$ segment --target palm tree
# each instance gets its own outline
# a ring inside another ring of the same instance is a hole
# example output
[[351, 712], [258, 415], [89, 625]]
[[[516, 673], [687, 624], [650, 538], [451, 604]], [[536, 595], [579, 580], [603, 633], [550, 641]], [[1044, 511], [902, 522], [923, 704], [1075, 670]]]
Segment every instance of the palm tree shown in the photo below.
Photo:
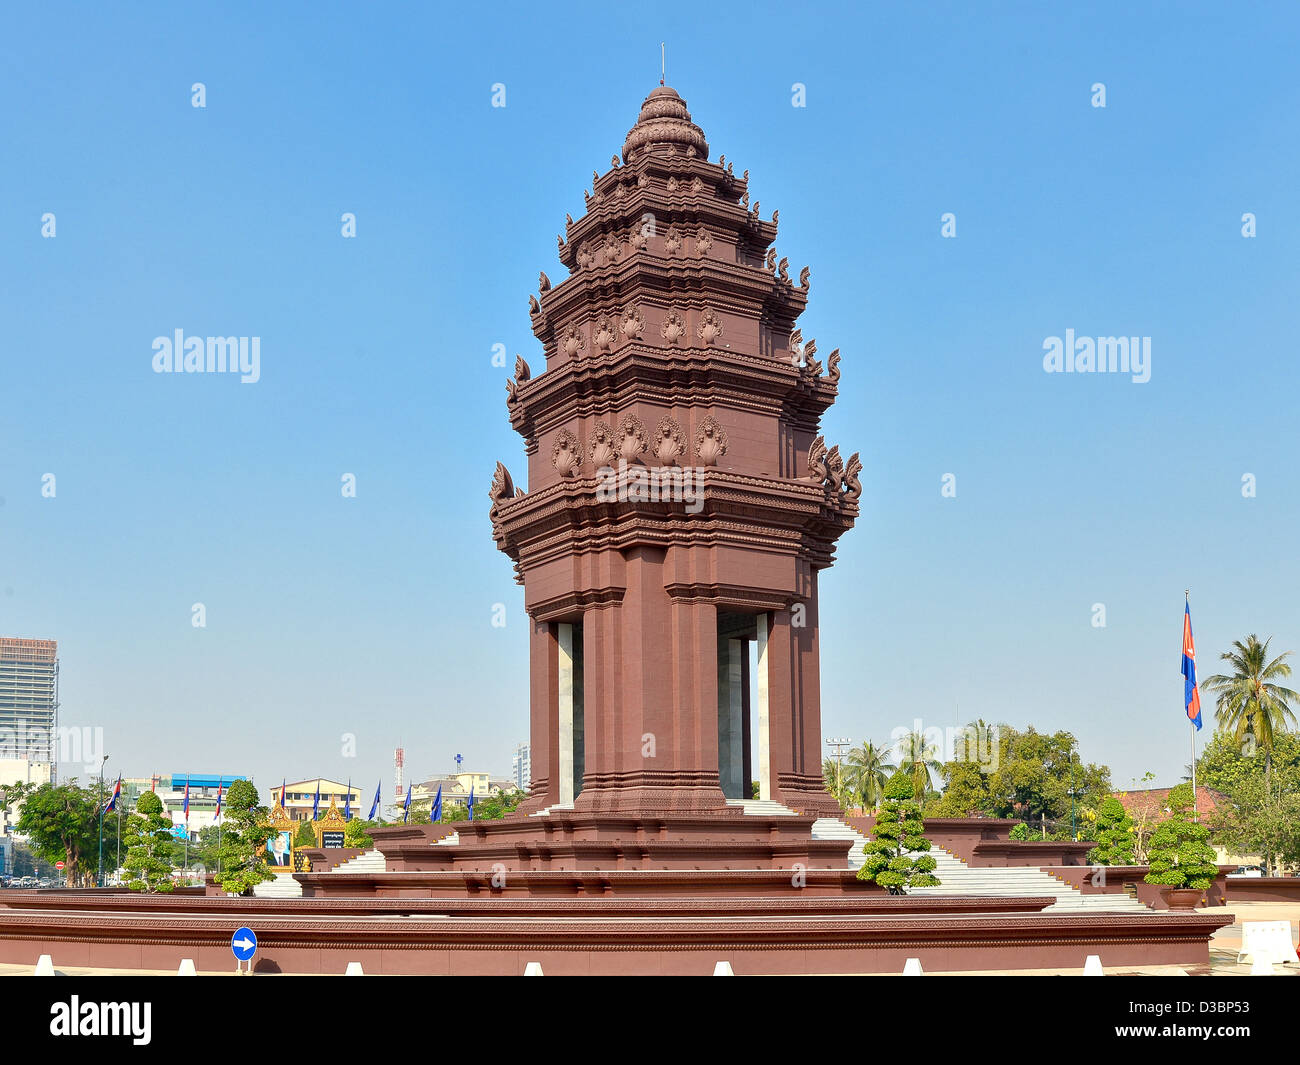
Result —
[[885, 760], [887, 752], [865, 740], [860, 746], [850, 751], [845, 769], [848, 797], [855, 799], [865, 809], [878, 807], [884, 796], [884, 786], [896, 767]]
[[835, 797], [842, 809], [847, 809], [849, 805], [848, 799], [852, 798], [849, 782], [836, 759], [827, 756], [823, 762], [823, 777], [825, 782], [826, 790]]
[[1215, 714], [1220, 727], [1232, 731], [1239, 745], [1248, 733], [1265, 754], [1266, 783], [1271, 793], [1271, 760], [1275, 733], [1295, 727], [1297, 718], [1288, 705], [1300, 699], [1294, 690], [1276, 685], [1273, 681], [1290, 677], [1293, 670], [1285, 661], [1293, 652], [1285, 652], [1270, 662], [1268, 655], [1271, 638], [1261, 643], [1256, 634], [1249, 634], [1245, 641], [1234, 641], [1233, 650], [1222, 654], [1220, 658], [1232, 664], [1232, 675], [1220, 674], [1206, 678], [1201, 686], [1204, 691], [1217, 697]]
[[906, 734], [898, 743], [901, 766], [909, 771], [912, 780], [914, 800], [920, 802], [924, 801], [927, 792], [931, 790], [932, 776], [940, 773], [942, 766], [935, 756], [939, 753], [935, 746], [927, 740], [923, 732], [915, 731]]

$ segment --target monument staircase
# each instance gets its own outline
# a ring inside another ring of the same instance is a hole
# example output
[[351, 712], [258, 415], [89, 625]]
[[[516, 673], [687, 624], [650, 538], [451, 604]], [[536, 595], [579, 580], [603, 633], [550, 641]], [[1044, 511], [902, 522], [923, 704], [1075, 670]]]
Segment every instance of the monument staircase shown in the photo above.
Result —
[[277, 875], [275, 879], [257, 884], [253, 890], [254, 897], [261, 898], [295, 898], [302, 897], [304, 893], [301, 884], [289, 875]]
[[[940, 886], [911, 888], [908, 895], [920, 898], [956, 897], [1051, 897], [1055, 900], [1043, 912], [1151, 912], [1143, 902], [1122, 893], [1088, 895], [1034, 866], [974, 868], [942, 847], [934, 846], [929, 854], [937, 860], [935, 874], [941, 881]], [[812, 832], [816, 839], [848, 840], [851, 844], [848, 856], [849, 865], [856, 871], [864, 864], [866, 836], [838, 818], [819, 818], [813, 823]], [[731, 800], [728, 805], [734, 804], [744, 809], [745, 813], [761, 813], [771, 816], [795, 813], [777, 802], [760, 800]]]
[[[784, 875], [795, 863], [779, 857], [782, 847], [755, 844], [758, 837], [779, 843], [788, 833], [806, 837], [810, 843], [808, 871], [833, 872], [841, 891], [863, 893], [880, 890], [855, 878], [864, 861], [867, 837], [839, 818], [808, 818], [774, 800], [727, 800], [726, 807], [740, 816], [715, 822], [690, 817], [688, 825], [676, 825], [677, 839], [647, 840], [632, 831], [616, 846], [604, 836], [613, 829], [607, 822], [586, 828], [595, 838], [566, 842], [569, 835], [585, 831], [572, 822], [572, 804], [560, 804], [534, 812], [521, 832], [521, 817], [474, 824], [474, 837], [463, 844], [461, 832], [431, 839], [429, 826], [408, 826], [392, 835], [385, 854], [377, 847], [330, 870], [326, 875], [440, 872], [570, 872], [597, 882], [610, 873], [617, 879], [640, 861], [648, 871], [680, 870], [708, 893], [749, 890], [745, 880], [711, 874], [747, 870], [772, 870]], [[1144, 904], [1124, 894], [1087, 895], [1036, 867], [973, 867], [937, 845], [932, 850], [940, 886], [912, 888], [908, 894], [915, 899], [1000, 899], [1049, 900], [1044, 913], [1151, 912]], [[431, 888], [433, 895], [477, 884], [476, 878], [455, 877]], [[526, 877], [543, 891], [555, 883]], [[704, 835], [694, 836], [686, 829], [703, 824]], [[567, 865], [586, 854], [592, 864]]]

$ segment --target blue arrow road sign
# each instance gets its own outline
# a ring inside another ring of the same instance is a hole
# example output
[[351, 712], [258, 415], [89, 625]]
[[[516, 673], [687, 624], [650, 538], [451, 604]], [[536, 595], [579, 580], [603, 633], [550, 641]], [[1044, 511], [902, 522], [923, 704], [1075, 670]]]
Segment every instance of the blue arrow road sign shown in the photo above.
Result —
[[257, 939], [252, 930], [246, 927], [241, 927], [233, 934], [231, 942], [231, 948], [237, 960], [242, 962], [251, 960], [257, 949]]

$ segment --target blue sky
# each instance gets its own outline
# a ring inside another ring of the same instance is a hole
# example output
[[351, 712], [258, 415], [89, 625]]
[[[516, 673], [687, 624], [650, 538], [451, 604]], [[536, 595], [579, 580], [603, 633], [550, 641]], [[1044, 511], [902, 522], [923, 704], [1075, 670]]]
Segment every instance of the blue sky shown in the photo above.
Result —
[[[1190, 586], [1202, 674], [1231, 640], [1255, 630], [1281, 650], [1299, 647], [1294, 339], [1299, 323], [1299, 17], [1280, 4], [1224, 14], [1207, 8], [1002, 4], [977, 17], [964, 6], [804, 9], [785, 4], [658, 10], [496, 4], [473, 15], [382, 5], [133, 6], [128, 10], [9, 4], [0, 25], [0, 632], [60, 640], [64, 724], [103, 726], [111, 770], [253, 773], [260, 785], [319, 773], [389, 787], [393, 746], [406, 746], [409, 776], [466, 765], [503, 773], [527, 730], [526, 630], [521, 591], [491, 541], [485, 492], [497, 458], [522, 475], [522, 443], [509, 427], [494, 343], [541, 366], [526, 307], [540, 268], [560, 279], [554, 236], [621, 143], [659, 72], [659, 41], [667, 41], [668, 75], [719, 154], [746, 170], [766, 216], [780, 208], [779, 252], [813, 273], [803, 333], [843, 352], [841, 398], [826, 420], [828, 438], [864, 455], [864, 513], [821, 582], [824, 734], [884, 740], [895, 726], [982, 718], [1074, 729], [1084, 758], [1110, 763], [1117, 786], [1149, 770], [1172, 784], [1188, 759], [1178, 662], [1183, 589]], [[152, 373], [152, 339], [175, 331], [261, 337], [261, 381]], [[1152, 380], [1043, 373], [1043, 340], [1063, 333], [1152, 337]], [[356, 213], [357, 238], [340, 237], [342, 212]], [[957, 238], [940, 237], [942, 213], [956, 214]], [[356, 474], [357, 498], [341, 498], [341, 474]], [[1258, 236], [1242, 238], [1242, 213], [1257, 215]], [[793, 83], [807, 85], [807, 107], [790, 106]], [[957, 497], [940, 497], [943, 474], [956, 474]], [[207, 628], [191, 626], [192, 603], [206, 605]], [[206, 108], [191, 107], [192, 83], [205, 83]], [[56, 214], [57, 237], [41, 237], [43, 213]], [[507, 604], [505, 629], [490, 626], [495, 602]], [[1106, 84], [1106, 108], [1091, 107], [1093, 83]], [[41, 475], [53, 472], [58, 495], [42, 498]], [[343, 734], [356, 734], [356, 758], [341, 756]], [[489, 106], [498, 81], [508, 106]]]

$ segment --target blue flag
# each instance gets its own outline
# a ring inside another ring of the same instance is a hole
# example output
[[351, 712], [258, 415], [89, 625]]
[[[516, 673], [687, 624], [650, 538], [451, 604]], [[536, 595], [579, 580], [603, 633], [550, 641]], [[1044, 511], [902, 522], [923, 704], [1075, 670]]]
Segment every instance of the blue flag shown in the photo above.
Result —
[[350, 794], [351, 786], [349, 777], [345, 798], [344, 817], [345, 821], [350, 821], [351, 817], [350, 806]]
[[381, 797], [382, 780], [377, 786], [374, 799], [367, 819], [371, 821], [375, 820], [380, 805]]
[[442, 787], [440, 783], [435, 800], [431, 808], [431, 814], [430, 819], [431, 823], [436, 823], [441, 820], [442, 804]]
[[468, 820], [473, 821], [474, 796], [473, 783], [467, 801]]
[[1200, 700], [1195, 669], [1195, 653], [1190, 616], [1190, 606], [1188, 602], [1185, 606], [1181, 671], [1185, 679], [1184, 693], [1185, 711], [1188, 718], [1198, 731], [1202, 728]]
[[411, 789], [408, 788], [403, 808], [403, 822], [404, 824], [408, 822], [411, 799]]
[[318, 778], [318, 782], [313, 803], [313, 812], [312, 816], [313, 820], [318, 819], [319, 804], [320, 800], [320, 782]]
[[105, 813], [115, 811], [121, 794], [121, 776], [120, 774], [111, 797], [105, 808]]

